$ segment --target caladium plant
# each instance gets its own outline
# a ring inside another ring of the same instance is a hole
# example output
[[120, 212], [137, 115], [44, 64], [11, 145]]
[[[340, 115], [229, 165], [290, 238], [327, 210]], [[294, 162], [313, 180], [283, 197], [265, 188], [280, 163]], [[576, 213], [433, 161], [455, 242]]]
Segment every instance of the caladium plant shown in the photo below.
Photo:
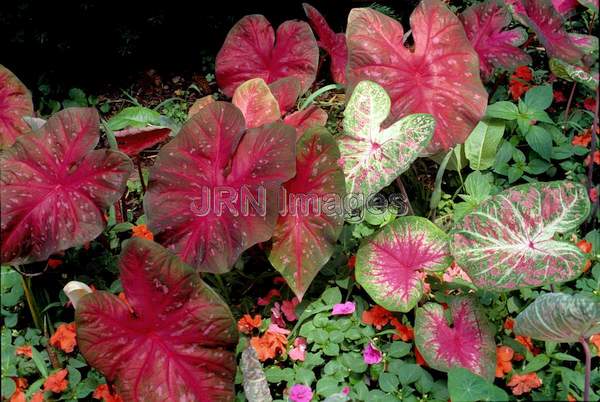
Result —
[[344, 135], [339, 138], [339, 143], [341, 156], [340, 163], [343, 167], [346, 178], [346, 188], [348, 193], [362, 193], [366, 195], [376, 193], [388, 185], [409, 167], [430, 142], [435, 126], [435, 122], [432, 116], [427, 114], [415, 114], [407, 116], [384, 129], [380, 126], [390, 113], [391, 101], [384, 88], [372, 81], [362, 81], [356, 85], [344, 112]]
[[460, 18], [464, 26], [466, 34], [479, 57], [481, 74], [485, 80], [490, 80], [495, 68], [502, 68], [510, 70], [522, 65], [529, 65], [532, 61], [531, 57], [523, 50], [518, 47], [526, 41], [528, 36], [524, 28], [505, 29], [511, 22], [511, 16], [508, 10], [497, 0], [490, 0], [474, 4], [461, 13]]
[[273, 245], [269, 259], [275, 268], [280, 272], [300, 301], [308, 287], [321, 268], [329, 259], [333, 253], [344, 222], [341, 201], [345, 195], [344, 175], [337, 163], [339, 156], [338, 147], [334, 139], [325, 128], [313, 128], [306, 131], [297, 144], [296, 177], [284, 184], [285, 209], [279, 217], [273, 237]]
[[448, 304], [449, 314], [446, 314], [442, 305], [430, 302], [416, 310], [415, 327], [415, 343], [429, 367], [446, 372], [455, 367], [463, 367], [491, 382], [494, 378], [496, 362], [496, 347], [494, 337], [495, 330], [487, 319], [484, 311], [474, 298], [465, 296], [451, 298]]
[[406, 312], [411, 310], [423, 296], [423, 279], [426, 272], [442, 271], [448, 267], [452, 260], [448, 246], [449, 236], [427, 219], [421, 217], [411, 216], [398, 218], [393, 222], [385, 226], [376, 236], [362, 244], [357, 253], [356, 268], [356, 280], [363, 287], [376, 303], [391, 311], [397, 311]]
[[139, 128], [135, 127], [128, 128], [123, 130], [115, 131], [114, 134], [119, 150], [130, 156], [136, 156], [142, 151], [152, 147], [168, 139], [171, 133], [171, 129], [167, 127], [148, 126]]
[[0, 149], [6, 148], [12, 145], [15, 141], [16, 137], [26, 132], [30, 131], [30, 127], [23, 119], [23, 117], [33, 115], [33, 107], [31, 94], [22, 82], [7, 68], [0, 64]]
[[221, 273], [229, 270], [244, 250], [257, 243], [268, 240], [272, 235], [277, 217], [276, 195], [281, 185], [295, 175], [295, 132], [293, 128], [277, 122], [246, 130], [244, 118], [240, 110], [230, 103], [214, 102], [204, 107], [186, 122], [175, 139], [162, 148], [150, 172], [148, 189], [144, 201], [147, 222], [157, 241], [174, 251], [186, 262], [202, 271]]
[[508, 290], [523, 287], [536, 286], [567, 281], [577, 277], [584, 268], [586, 257], [574, 244], [565, 241], [555, 240], [555, 234], [568, 232], [576, 229], [587, 217], [590, 211], [590, 204], [585, 187], [577, 183], [566, 181], [556, 181], [547, 183], [540, 182], [521, 185], [510, 188], [483, 201], [476, 209], [465, 216], [452, 230], [451, 251], [457, 262], [467, 273], [475, 285], [481, 288], [492, 290]]
[[310, 27], [307, 23], [300, 21], [286, 21], [278, 27], [276, 34], [267, 19], [261, 15], [250, 15], [244, 17], [234, 25], [228, 34], [222, 47], [216, 57], [216, 78], [219, 86], [227, 96], [232, 96], [236, 88], [247, 80], [254, 78], [261, 78], [269, 84], [285, 77], [296, 77], [301, 83], [302, 92], [306, 92], [315, 80], [318, 64], [319, 53], [318, 46]]
[[235, 358], [233, 353], [238, 337], [235, 322], [227, 305], [210, 287], [205, 284], [194, 270], [158, 244], [144, 239], [135, 238], [125, 242], [120, 258], [120, 275], [127, 302], [105, 291], [98, 291], [84, 295], [79, 300], [76, 311], [77, 342], [81, 352], [90, 365], [96, 368], [110, 381], [114, 381], [119, 395], [126, 401], [231, 401], [234, 397]]
[[392, 103], [392, 120], [416, 113], [428, 113], [433, 115], [436, 121], [435, 134], [427, 150], [432, 153], [448, 149], [465, 140], [485, 112], [488, 95], [480, 79], [478, 57], [467, 37], [460, 21], [440, 0], [422, 0], [411, 16], [411, 29], [415, 49], [410, 49], [404, 45], [404, 31], [402, 25], [396, 20], [369, 8], [354, 9], [350, 12], [346, 34], [349, 57], [347, 83], [352, 87], [362, 80], [372, 80], [383, 86], [390, 95]]
[[91, 241], [103, 232], [106, 222], [104, 211], [122, 196], [132, 169], [132, 163], [128, 157], [120, 152], [105, 149], [93, 150], [99, 140], [99, 116], [94, 108], [68, 108], [54, 115], [40, 129], [19, 137], [11, 148], [4, 150], [0, 156], [2, 217], [1, 231], [3, 263], [22, 264], [47, 259], [51, 254]]

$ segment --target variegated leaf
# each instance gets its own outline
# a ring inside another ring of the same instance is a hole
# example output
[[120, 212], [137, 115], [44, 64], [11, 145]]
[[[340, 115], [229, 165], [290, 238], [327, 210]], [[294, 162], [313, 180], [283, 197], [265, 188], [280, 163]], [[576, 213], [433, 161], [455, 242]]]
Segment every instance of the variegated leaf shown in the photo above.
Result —
[[412, 216], [408, 217], [400, 217], [388, 225], [372, 239], [364, 243], [359, 249], [357, 254], [356, 273], [357, 282], [363, 287], [376, 303], [391, 311], [399, 311], [406, 312], [412, 309], [422, 297], [423, 291], [423, 284], [422, 275], [423, 271], [442, 271], [450, 265], [451, 259], [448, 247], [449, 238], [444, 232], [427, 219], [421, 217]]
[[362, 193], [366, 195], [375, 193], [391, 183], [395, 178], [408, 169], [411, 164], [422, 152], [431, 140], [435, 125], [435, 119], [430, 114], [411, 114], [384, 129], [380, 127], [390, 112], [391, 102], [387, 92], [378, 84], [371, 81], [361, 81], [355, 88], [344, 112], [344, 135], [339, 140], [342, 165], [346, 176], [346, 188], [348, 193]]
[[585, 220], [590, 210], [590, 204], [585, 187], [577, 183], [566, 181], [556, 181], [545, 183], [539, 182], [517, 186], [504, 191], [483, 201], [476, 210], [466, 215], [454, 228], [451, 246], [451, 251], [457, 262], [468, 274], [476, 286], [486, 289], [499, 290], [564, 282], [576, 278], [585, 266], [586, 258], [576, 246], [567, 242], [553, 239], [556, 233], [565, 233], [574, 229]]

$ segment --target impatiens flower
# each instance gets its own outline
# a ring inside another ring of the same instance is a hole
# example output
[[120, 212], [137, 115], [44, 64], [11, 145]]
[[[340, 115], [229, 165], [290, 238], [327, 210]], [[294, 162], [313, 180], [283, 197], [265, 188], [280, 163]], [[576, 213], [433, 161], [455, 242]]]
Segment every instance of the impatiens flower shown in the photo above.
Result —
[[514, 355], [514, 351], [508, 346], [502, 345], [496, 348], [496, 371], [495, 376], [498, 378], [502, 378], [505, 374], [510, 372], [512, 369], [512, 365], [511, 361]]
[[457, 278], [467, 282], [471, 282], [471, 280], [465, 272], [458, 265], [454, 260], [450, 267], [444, 272], [443, 277], [443, 282], [452, 282]]
[[259, 297], [257, 303], [260, 306], [266, 306], [270, 304], [272, 299], [275, 297], [280, 297], [281, 295], [279, 290], [275, 289], [271, 289], [263, 299], [263, 297]]
[[72, 353], [77, 343], [76, 338], [76, 334], [75, 323], [71, 323], [69, 324], [61, 324], [57, 329], [53, 336], [50, 339], [50, 344], [55, 347], [60, 349], [67, 353]]
[[530, 89], [529, 85], [525, 83], [518, 79], [515, 79], [511, 78], [509, 86], [509, 91], [511, 95], [513, 100], [517, 100]]
[[572, 145], [586, 147], [591, 143], [592, 136], [591, 129], [590, 131], [589, 129], [584, 131], [581, 135], [577, 135], [573, 137], [572, 141]]
[[100, 384], [96, 389], [93, 394], [93, 398], [101, 400], [104, 402], [123, 402], [122, 397], [115, 393], [112, 393], [110, 388], [108, 384]]
[[18, 346], [16, 349], [16, 355], [19, 356], [26, 356], [24, 357], [32, 358], [32, 347], [28, 345], [23, 345], [25, 346]]
[[295, 384], [290, 388], [289, 395], [289, 400], [293, 402], [310, 402], [313, 396], [313, 393], [310, 387], [305, 385], [299, 384]]
[[279, 353], [283, 353], [286, 351], [287, 339], [287, 335], [291, 332], [274, 324], [271, 324], [266, 332], [262, 336], [251, 338], [251, 345], [256, 351], [258, 359], [262, 361], [275, 358]]
[[281, 306], [279, 302], [275, 302], [272, 308], [271, 309], [271, 322], [276, 325], [282, 328], [286, 326], [285, 322], [283, 318], [283, 314], [281, 310]]
[[27, 387], [28, 387], [28, 383], [27, 379], [22, 377], [17, 377], [19, 378], [13, 378], [14, 383], [15, 381], [15, 386], [16, 388], [9, 400], [9, 402], [26, 402], [25, 394], [24, 392]]
[[285, 317], [285, 318], [288, 322], [292, 322], [297, 320], [297, 317], [295, 313], [295, 309], [299, 302], [298, 298], [296, 297], [295, 297], [291, 300], [286, 300], [282, 302], [281, 309]]
[[584, 101], [584, 108], [589, 111], [594, 112], [596, 107], [596, 101], [595, 99], [590, 97], [591, 98], [586, 98]]
[[529, 373], [522, 375], [517, 374], [513, 374], [511, 379], [507, 385], [512, 388], [512, 393], [517, 396], [529, 392], [533, 389], [538, 388], [542, 385], [542, 382], [535, 372], [533, 373]]
[[596, 334], [590, 337], [590, 342], [595, 346], [596, 350], [596, 354], [599, 358], [600, 356], [600, 334]]
[[384, 326], [388, 324], [393, 317], [392, 313], [380, 306], [377, 305], [369, 310], [365, 310], [362, 314], [362, 322], [368, 325], [373, 325], [376, 329], [380, 330]]
[[36, 391], [32, 396], [30, 400], [30, 402], [44, 402], [44, 393], [41, 391]]
[[527, 66], [521, 66], [516, 68], [514, 73], [513, 76], [520, 78], [523, 80], [527, 81], [531, 81], [533, 78], [532, 69]]
[[68, 386], [68, 381], [66, 378], [68, 374], [67, 369], [62, 369], [48, 376], [43, 385], [44, 391], [50, 391], [56, 393], [60, 393], [66, 390]]
[[256, 315], [253, 317], [249, 314], [245, 314], [238, 322], [237, 324], [239, 332], [247, 334], [251, 333], [253, 329], [257, 329], [261, 326], [262, 320], [260, 315]]
[[394, 326], [397, 331], [397, 333], [393, 335], [392, 340], [402, 340], [403, 342], [407, 342], [411, 341], [414, 337], [414, 332], [412, 327], [403, 325], [397, 318], [393, 317], [390, 322], [392, 326]]
[[363, 351], [363, 359], [365, 363], [371, 365], [380, 363], [382, 360], [382, 354], [380, 350], [373, 346], [371, 342], [369, 342], [366, 346]]
[[561, 91], [555, 90], [557, 91], [553, 91], [553, 97], [555, 102], [559, 103], [564, 102], [567, 100], [565, 96], [562, 91]]
[[47, 260], [47, 264], [49, 268], [54, 269], [60, 266], [64, 262], [60, 259], [54, 258], [50, 258]]
[[589, 155], [585, 158], [584, 163], [584, 165], [589, 166], [593, 159], [593, 163], [596, 164], [600, 165], [600, 151], [594, 151], [593, 155]]
[[515, 339], [529, 350], [534, 356], [540, 353], [540, 349], [534, 346], [531, 337], [517, 336], [516, 335]]
[[514, 326], [514, 320], [512, 319], [513, 318], [507, 317], [503, 325], [505, 329], [509, 330], [513, 330]]
[[294, 346], [289, 352], [289, 357], [294, 361], [304, 361], [306, 356], [306, 351], [307, 343], [305, 339], [301, 337], [297, 337], [294, 341]]
[[589, 197], [591, 201], [591, 202], [595, 203], [598, 199], [598, 188], [596, 187], [594, 187], [589, 190]]
[[144, 238], [149, 240], [153, 240], [154, 238], [153, 234], [148, 228], [146, 224], [142, 224], [140, 225], [134, 226], [132, 229], [133, 235], [131, 236], [135, 237]]
[[582, 239], [577, 244], [577, 246], [582, 252], [587, 254], [591, 252], [592, 250], [592, 243]]
[[332, 311], [332, 315], [349, 315], [355, 312], [355, 305], [353, 302], [349, 301], [348, 302], [335, 304], [333, 307]]

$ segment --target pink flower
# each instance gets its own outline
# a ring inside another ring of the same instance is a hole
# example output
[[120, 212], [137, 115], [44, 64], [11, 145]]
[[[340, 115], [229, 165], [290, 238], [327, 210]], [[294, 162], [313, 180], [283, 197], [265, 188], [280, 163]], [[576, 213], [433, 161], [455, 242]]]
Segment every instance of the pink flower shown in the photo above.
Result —
[[336, 304], [333, 306], [332, 315], [348, 315], [354, 313], [355, 309], [355, 304], [352, 302], [348, 301], [348, 302]]
[[347, 386], [342, 389], [342, 394], [347, 395], [350, 393], [350, 387]]
[[370, 365], [380, 363], [382, 360], [382, 355], [380, 351], [370, 343], [369, 342], [363, 351], [363, 359], [365, 363]]
[[292, 322], [297, 320], [297, 317], [295, 313], [295, 309], [299, 302], [298, 298], [296, 297], [295, 297], [291, 300], [286, 300], [282, 302], [281, 310], [283, 313], [287, 321]]
[[257, 302], [259, 306], [264, 306], [269, 305], [273, 297], [280, 297], [281, 295], [278, 289], [271, 289], [264, 298], [260, 297], [259, 297]]
[[272, 308], [271, 309], [271, 322], [279, 326], [280, 327], [285, 327], [286, 325], [282, 315], [281, 306], [279, 302], [275, 302]]
[[294, 361], [304, 361], [306, 356], [306, 351], [307, 343], [305, 339], [301, 337], [297, 337], [294, 341], [294, 346], [289, 352], [289, 357]]
[[286, 335], [290, 334], [291, 331], [281, 327], [275, 324], [271, 323], [269, 326], [268, 330], [269, 332], [281, 334]]
[[310, 402], [313, 396], [313, 393], [310, 387], [300, 384], [295, 384], [290, 388], [289, 397], [290, 401], [295, 402]]

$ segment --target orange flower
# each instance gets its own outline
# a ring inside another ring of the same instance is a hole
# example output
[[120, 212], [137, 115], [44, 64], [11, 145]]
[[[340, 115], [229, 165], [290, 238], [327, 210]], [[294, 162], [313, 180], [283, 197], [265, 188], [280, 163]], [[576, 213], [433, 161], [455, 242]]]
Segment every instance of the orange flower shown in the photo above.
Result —
[[250, 342], [252, 347], [254, 348], [260, 361], [264, 361], [270, 359], [274, 359], [277, 355], [286, 351], [287, 339], [287, 335], [291, 332], [276, 325], [271, 324], [268, 330], [260, 337], [252, 337]]
[[238, 330], [243, 333], [247, 334], [251, 333], [253, 329], [259, 328], [262, 322], [261, 316], [256, 314], [253, 318], [250, 314], [245, 314], [238, 322]]
[[528, 85], [520, 80], [519, 79], [511, 78], [509, 86], [509, 91], [513, 99], [513, 100], [517, 100], [525, 93], [530, 89], [529, 85]]
[[587, 129], [580, 135], [574, 136], [572, 140], [572, 145], [586, 147], [591, 143], [591, 130]]
[[530, 391], [535, 388], [539, 388], [542, 384], [542, 382], [535, 372], [533, 373], [529, 373], [522, 375], [517, 374], [513, 374], [511, 379], [507, 385], [512, 388], [512, 393], [515, 395], [521, 395]]
[[374, 326], [379, 330], [390, 322], [390, 320], [394, 318], [391, 312], [380, 306], [377, 305], [369, 310], [365, 310], [362, 314], [362, 319], [363, 323]]
[[507, 317], [504, 323], [504, 328], [508, 330], [512, 330], [514, 327], [514, 321], [512, 318], [508, 317]]
[[20, 346], [16, 348], [16, 355], [19, 356], [19, 355], [24, 356], [30, 358], [32, 358], [32, 347], [27, 345], [23, 345], [25, 346]]
[[393, 340], [397, 340], [399, 339], [405, 342], [411, 341], [414, 337], [413, 328], [409, 326], [403, 325], [397, 318], [393, 317], [390, 322], [395, 328], [398, 332], [392, 336]]
[[154, 238], [152, 232], [148, 229], [146, 224], [139, 224], [141, 225], [134, 226], [132, 229], [133, 235], [131, 236], [135, 237], [144, 238], [149, 240], [153, 240]]
[[600, 165], [600, 151], [594, 151], [593, 155], [588, 155], [584, 160], [584, 165], [589, 166], [591, 162], [592, 163]]
[[68, 381], [66, 378], [68, 374], [67, 369], [62, 369], [47, 377], [43, 385], [44, 391], [50, 391], [56, 393], [60, 393], [66, 390], [68, 386]]
[[515, 337], [516, 341], [517, 341], [527, 348], [534, 356], [540, 353], [540, 349], [534, 346], [531, 337], [517, 336]]
[[520, 66], [516, 68], [514, 73], [513, 76], [516, 77], [520, 78], [526, 81], [531, 81], [533, 78], [532, 69], [527, 66]]
[[507, 373], [509, 373], [512, 369], [512, 365], [511, 361], [514, 355], [514, 351], [509, 346], [500, 345], [502, 346], [497, 347], [496, 352], [497, 363], [496, 366], [496, 377], [501, 378]]
[[596, 348], [596, 353], [599, 358], [600, 356], [600, 334], [596, 334], [590, 337], [590, 341]]
[[47, 264], [50, 268], [54, 269], [60, 266], [64, 262], [60, 259], [54, 258], [50, 258], [47, 260]]
[[576, 398], [574, 397], [570, 394], [568, 394], [567, 399], [568, 402], [576, 402]]
[[28, 382], [26, 378], [21, 377], [15, 378], [13, 376], [13, 380], [15, 383], [16, 388], [9, 400], [9, 402], [26, 402], [25, 394], [24, 391], [28, 386]]
[[100, 384], [95, 390], [93, 394], [93, 398], [102, 400], [105, 402], [122, 402], [122, 398], [115, 393], [111, 393], [111, 390], [108, 384]]
[[44, 402], [44, 394], [42, 391], [38, 391], [33, 394], [31, 400], [30, 398], [30, 402]]
[[582, 252], [587, 254], [591, 252], [592, 250], [592, 243], [585, 241], [587, 240], [581, 239], [577, 244], [577, 246]]
[[71, 323], [69, 324], [61, 324], [57, 329], [53, 336], [50, 339], [50, 344], [55, 347], [60, 349], [67, 353], [72, 353], [77, 343], [76, 338], [76, 330], [75, 323]]
[[428, 366], [423, 357], [416, 346], [416, 345], [413, 347], [414, 351], [416, 364], [426, 367], [428, 367]]

